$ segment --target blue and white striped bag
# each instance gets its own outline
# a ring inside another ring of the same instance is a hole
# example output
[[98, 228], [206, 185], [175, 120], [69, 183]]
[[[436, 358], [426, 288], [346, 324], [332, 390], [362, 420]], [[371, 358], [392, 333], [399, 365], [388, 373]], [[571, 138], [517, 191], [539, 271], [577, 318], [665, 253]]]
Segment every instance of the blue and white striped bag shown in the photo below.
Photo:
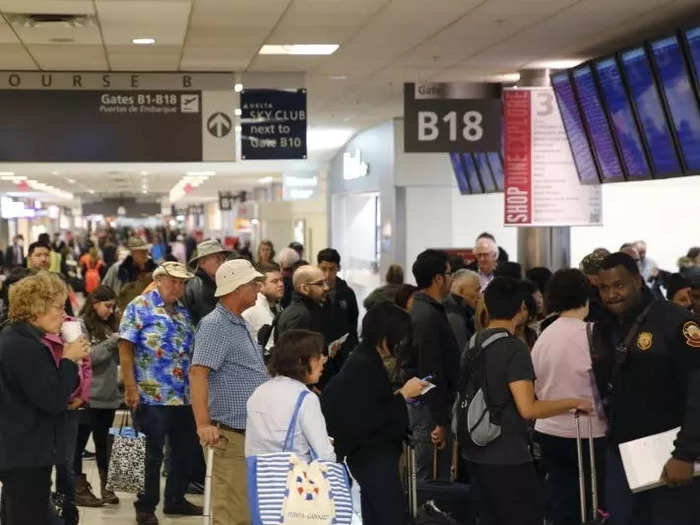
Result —
[[288, 451], [293, 449], [293, 440], [299, 412], [304, 399], [310, 392], [306, 390], [299, 395], [281, 452], [247, 457], [248, 500], [253, 525], [350, 525], [353, 517], [353, 507], [350, 478], [344, 464], [319, 459], [314, 450], [310, 450], [312, 459], [310, 463]]

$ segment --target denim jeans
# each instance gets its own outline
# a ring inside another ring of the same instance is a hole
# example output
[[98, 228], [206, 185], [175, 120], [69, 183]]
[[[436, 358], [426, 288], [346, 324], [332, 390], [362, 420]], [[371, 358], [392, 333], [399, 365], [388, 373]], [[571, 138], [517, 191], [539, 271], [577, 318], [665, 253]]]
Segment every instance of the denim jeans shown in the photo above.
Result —
[[[416, 479], [421, 480], [433, 480], [434, 446], [431, 441], [431, 434], [436, 425], [433, 420], [428, 406], [419, 402], [414, 404], [408, 404], [409, 424], [415, 451], [416, 467]], [[441, 450], [437, 450], [437, 480], [449, 480], [452, 457], [452, 440], [449, 422], [446, 426], [446, 446]]]
[[166, 506], [183, 501], [191, 473], [192, 455], [192, 438], [197, 435], [191, 406], [161, 406], [139, 405], [134, 415], [137, 430], [146, 434], [145, 493], [138, 496], [134, 506], [139, 512], [153, 512], [160, 500], [160, 471], [163, 461], [163, 448], [167, 437], [171, 446], [171, 460], [169, 464], [164, 497]]
[[75, 477], [73, 467], [76, 447], [78, 427], [81, 415], [80, 410], [68, 410], [66, 414], [64, 431], [65, 433], [65, 449], [62, 458], [62, 462], [56, 465], [56, 490], [66, 496], [67, 501], [73, 503], [75, 500]]

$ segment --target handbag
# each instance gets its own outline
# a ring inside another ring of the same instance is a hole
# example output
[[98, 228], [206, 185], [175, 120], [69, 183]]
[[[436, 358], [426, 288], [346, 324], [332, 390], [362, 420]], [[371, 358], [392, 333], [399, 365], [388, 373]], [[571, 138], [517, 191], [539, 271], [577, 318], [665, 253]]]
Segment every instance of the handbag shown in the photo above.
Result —
[[119, 428], [111, 428], [109, 432], [113, 437], [112, 449], [108, 469], [106, 488], [110, 490], [136, 494], [143, 494], [145, 490], [146, 437], [135, 428], [124, 426], [128, 415], [125, 413]]
[[293, 449], [294, 434], [300, 409], [304, 399], [310, 392], [306, 390], [300, 393], [280, 452], [247, 457], [247, 486], [252, 525], [350, 525], [353, 517], [353, 506], [349, 474], [344, 464], [319, 459], [314, 450], [310, 449], [312, 461], [308, 462], [289, 451]]

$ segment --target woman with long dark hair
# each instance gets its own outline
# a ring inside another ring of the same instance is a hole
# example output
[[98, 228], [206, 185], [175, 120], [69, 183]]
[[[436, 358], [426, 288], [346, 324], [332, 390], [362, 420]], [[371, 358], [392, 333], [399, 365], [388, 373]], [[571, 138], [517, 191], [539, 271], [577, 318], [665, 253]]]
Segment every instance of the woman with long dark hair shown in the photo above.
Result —
[[[107, 436], [121, 399], [118, 386], [118, 316], [116, 310], [117, 296], [111, 288], [103, 285], [94, 290], [88, 297], [80, 314], [90, 340], [90, 354], [92, 362], [93, 373], [88, 406], [78, 431], [77, 446], [73, 467], [76, 475], [76, 503], [80, 506], [98, 506], [104, 503], [116, 504], [120, 501], [113, 492], [106, 489], [108, 458]], [[101, 500], [95, 497], [82, 471], [82, 454], [91, 432], [95, 444], [96, 460], [99, 472], [101, 487]]]
[[347, 458], [348, 466], [361, 487], [362, 518], [365, 525], [404, 525], [406, 521], [406, 503], [399, 475], [399, 461], [409, 424], [406, 400], [418, 397], [427, 383], [415, 377], [410, 379], [396, 391], [385, 366], [386, 357], [398, 356], [400, 361], [404, 348], [409, 348], [412, 331], [410, 316], [404, 309], [385, 301], [369, 310], [363, 319], [360, 345], [353, 351], [340, 371], [323, 390], [321, 404], [329, 434], [333, 438], [338, 459]]

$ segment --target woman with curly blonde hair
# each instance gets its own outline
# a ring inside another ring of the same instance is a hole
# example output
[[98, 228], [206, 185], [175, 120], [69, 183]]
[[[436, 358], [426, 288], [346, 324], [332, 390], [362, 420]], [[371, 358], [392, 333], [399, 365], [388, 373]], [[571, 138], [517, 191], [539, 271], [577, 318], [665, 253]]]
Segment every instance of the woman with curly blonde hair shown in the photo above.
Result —
[[87, 354], [89, 347], [85, 338], [63, 345], [61, 355], [56, 359], [43, 339], [46, 334], [58, 335], [65, 318], [64, 304], [69, 292], [60, 278], [43, 271], [16, 282], [9, 290], [9, 324], [0, 335], [0, 444], [0, 480], [3, 484], [0, 520], [4, 525], [29, 524], [46, 525], [49, 520], [49, 502], [52, 465], [65, 462], [64, 453], [67, 448], [64, 430], [67, 414], [66, 408], [78, 381], [78, 365]]

